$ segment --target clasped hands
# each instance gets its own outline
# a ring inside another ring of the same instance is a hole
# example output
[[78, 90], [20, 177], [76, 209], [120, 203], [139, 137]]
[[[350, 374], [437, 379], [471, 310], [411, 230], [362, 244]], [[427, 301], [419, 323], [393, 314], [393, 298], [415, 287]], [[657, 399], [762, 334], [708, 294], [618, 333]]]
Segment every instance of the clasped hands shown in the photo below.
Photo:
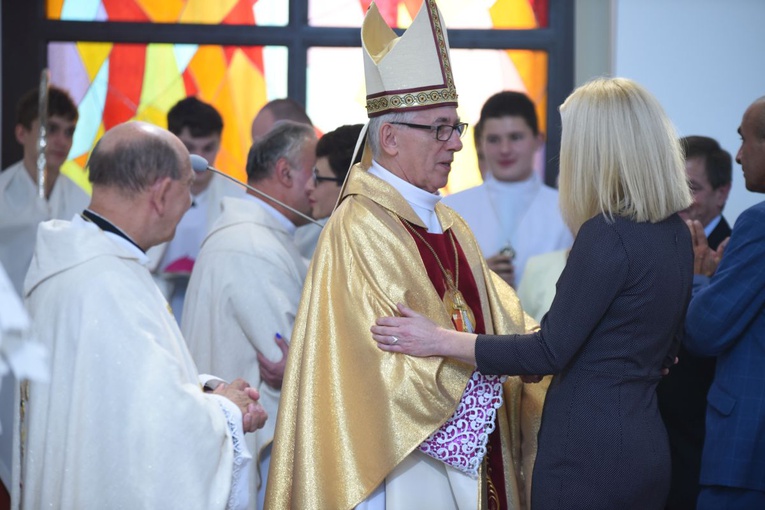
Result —
[[243, 379], [239, 378], [228, 384], [222, 381], [211, 393], [225, 397], [235, 404], [240, 410], [242, 414], [243, 424], [243, 429], [245, 433], [252, 432], [263, 427], [268, 417], [267, 413], [259, 402], [260, 395], [257, 389], [250, 386], [248, 382]]

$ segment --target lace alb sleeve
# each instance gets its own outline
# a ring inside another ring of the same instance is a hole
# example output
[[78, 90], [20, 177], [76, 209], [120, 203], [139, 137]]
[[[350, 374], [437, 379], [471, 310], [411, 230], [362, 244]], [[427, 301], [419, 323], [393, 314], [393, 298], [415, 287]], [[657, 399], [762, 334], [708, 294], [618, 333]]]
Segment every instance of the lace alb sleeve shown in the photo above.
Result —
[[250, 497], [249, 490], [249, 479], [252, 456], [245, 442], [242, 426], [242, 414], [238, 407], [232, 402], [224, 398], [217, 398], [218, 402], [222, 411], [226, 418], [234, 453], [232, 475], [231, 490], [227, 504], [227, 510], [243, 510], [247, 509]]

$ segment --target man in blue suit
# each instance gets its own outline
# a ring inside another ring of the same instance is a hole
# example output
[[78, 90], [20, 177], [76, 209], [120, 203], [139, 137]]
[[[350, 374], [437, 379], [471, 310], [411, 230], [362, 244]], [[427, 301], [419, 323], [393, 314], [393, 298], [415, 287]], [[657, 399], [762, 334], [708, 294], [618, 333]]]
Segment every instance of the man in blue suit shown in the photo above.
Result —
[[[700, 483], [702, 488], [698, 501], [698, 510], [765, 508], [765, 201], [744, 211], [736, 222], [728, 245], [715, 273], [694, 296], [688, 310], [685, 341], [687, 349], [697, 355], [718, 357], [715, 376], [707, 397], [706, 434], [703, 452]], [[765, 96], [750, 104], [743, 117], [739, 131], [742, 141], [736, 160], [742, 167], [747, 189], [754, 192], [765, 193]]]
[[[678, 353], [679, 363], [658, 383], [657, 396], [659, 407], [669, 437], [672, 468], [672, 480], [665, 510], [695, 510], [700, 489], [699, 484], [707, 405], [706, 397], [715, 375], [715, 358], [694, 356], [682, 346]], [[733, 167], [731, 154], [721, 148], [717, 140], [704, 136], [688, 136], [680, 139], [685, 153], [685, 167], [694, 201], [689, 208], [679, 213], [684, 220], [697, 220], [707, 240], [707, 246], [716, 252], [729, 237], [732, 230], [722, 213], [731, 188]], [[705, 268], [697, 267], [702, 273]]]

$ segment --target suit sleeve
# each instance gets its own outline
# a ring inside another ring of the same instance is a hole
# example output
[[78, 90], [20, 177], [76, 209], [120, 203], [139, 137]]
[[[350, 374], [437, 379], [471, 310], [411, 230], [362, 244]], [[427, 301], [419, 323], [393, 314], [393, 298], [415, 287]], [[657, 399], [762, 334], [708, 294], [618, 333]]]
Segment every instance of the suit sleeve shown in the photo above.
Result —
[[625, 283], [629, 262], [620, 238], [616, 231], [604, 221], [597, 219], [583, 225], [572, 248], [565, 268], [557, 285], [556, 296], [547, 315], [543, 318], [540, 331], [524, 335], [513, 335], [509, 342], [506, 336], [478, 335], [475, 352], [479, 370], [485, 374], [525, 375], [530, 374], [554, 374], [562, 371], [587, 339]]
[[762, 311], [765, 303], [765, 208], [760, 208], [746, 210], [738, 219], [722, 260], [715, 274], [710, 280], [708, 285], [697, 292], [691, 301], [686, 320], [686, 335], [684, 342], [689, 351], [699, 356], [717, 356], [729, 349], [739, 340]]

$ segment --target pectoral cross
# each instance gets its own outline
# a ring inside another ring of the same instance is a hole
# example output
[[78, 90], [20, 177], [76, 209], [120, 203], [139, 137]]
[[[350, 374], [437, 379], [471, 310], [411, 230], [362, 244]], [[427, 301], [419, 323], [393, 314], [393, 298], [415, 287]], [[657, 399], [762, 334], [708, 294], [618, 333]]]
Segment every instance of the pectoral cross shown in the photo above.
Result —
[[443, 301], [450, 314], [455, 327], [459, 331], [473, 333], [475, 330], [475, 318], [472, 311], [465, 301], [464, 297], [455, 284], [451, 272], [446, 270], [446, 283], [447, 288], [443, 297]]

